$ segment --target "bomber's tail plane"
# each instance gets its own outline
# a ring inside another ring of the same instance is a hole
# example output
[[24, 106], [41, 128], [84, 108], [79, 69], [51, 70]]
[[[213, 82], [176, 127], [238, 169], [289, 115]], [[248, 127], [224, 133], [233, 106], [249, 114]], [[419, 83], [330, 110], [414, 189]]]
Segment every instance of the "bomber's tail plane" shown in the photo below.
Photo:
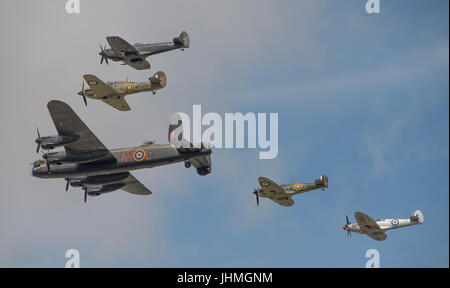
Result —
[[169, 143], [176, 147], [180, 154], [182, 154], [184, 158], [185, 167], [189, 168], [193, 165], [196, 169], [198, 174], [203, 176], [209, 174], [211, 171], [211, 159], [212, 147], [207, 143], [199, 143], [198, 145], [194, 145], [194, 144], [183, 137], [183, 126], [182, 119], [176, 118], [171, 118], [169, 122], [168, 137]]

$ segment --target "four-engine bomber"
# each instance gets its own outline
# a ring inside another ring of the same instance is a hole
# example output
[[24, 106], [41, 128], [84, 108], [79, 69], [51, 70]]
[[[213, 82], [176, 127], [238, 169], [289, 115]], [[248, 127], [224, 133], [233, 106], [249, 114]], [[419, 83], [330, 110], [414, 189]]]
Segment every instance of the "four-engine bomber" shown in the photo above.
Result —
[[[85, 202], [87, 195], [94, 196], [121, 189], [134, 194], [143, 195], [151, 194], [150, 190], [140, 183], [129, 171], [166, 165], [184, 161], [186, 167], [194, 166], [199, 175], [208, 175], [211, 171], [211, 148], [206, 144], [202, 144], [201, 148], [177, 149], [173, 144], [156, 144], [150, 141], [146, 141], [140, 146], [108, 150], [78, 117], [68, 105], [60, 101], [53, 100], [48, 103], [48, 108], [58, 132], [58, 138], [41, 137], [39, 133], [36, 142], [47, 149], [51, 149], [58, 146], [64, 146], [65, 151], [43, 153], [43, 159], [34, 162], [32, 172], [33, 176], [41, 178], [63, 178], [67, 181], [66, 188], [70, 185], [76, 187], [82, 187], [85, 192]], [[43, 139], [66, 139], [52, 142], [46, 143]]]

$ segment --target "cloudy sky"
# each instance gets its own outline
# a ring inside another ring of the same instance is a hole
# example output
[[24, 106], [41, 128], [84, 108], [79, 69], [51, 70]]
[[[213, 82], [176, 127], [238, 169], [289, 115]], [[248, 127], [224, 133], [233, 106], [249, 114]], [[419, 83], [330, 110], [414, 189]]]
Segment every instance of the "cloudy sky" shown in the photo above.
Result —
[[[81, 14], [70, 15], [65, 12], [65, 0], [20, 1], [6, 0], [0, 11], [1, 114], [0, 215], [0, 267], [64, 267], [66, 249], [79, 249], [82, 267], [365, 267], [367, 249], [378, 248], [382, 267], [449, 267], [449, 27], [449, 1], [381, 0], [381, 15], [366, 14], [363, 0], [339, 1], [327, 0], [279, 1], [137, 1], [81, 1]], [[154, 192], [151, 196], [141, 197], [118, 191], [83, 202], [82, 190], [73, 188], [64, 193], [65, 180], [45, 180], [32, 177], [30, 163], [39, 157], [35, 152], [36, 126], [44, 136], [57, 133], [45, 106], [52, 98], [68, 103], [106, 146], [112, 148], [138, 145], [148, 138], [166, 144], [169, 116], [176, 112], [192, 113], [192, 104], [201, 104], [204, 112], [279, 113], [279, 154], [275, 160], [259, 160], [257, 149], [220, 149], [213, 152], [213, 173], [204, 177], [180, 164], [132, 172], [136, 177]], [[126, 98], [132, 109], [124, 114], [96, 101], [89, 101], [86, 109], [79, 94], [83, 74], [92, 73], [105, 80], [145, 80], [160, 69], [168, 76], [167, 87], [156, 94], [144, 93]], [[100, 66], [99, 44], [106, 44], [106, 36], [119, 35], [131, 43], [169, 41], [185, 29], [191, 37], [191, 47], [183, 52], [175, 51], [150, 57], [151, 71], [140, 71], [115, 63]], [[415, 209], [421, 209], [426, 217], [423, 225], [388, 232], [387, 241], [377, 242], [363, 235], [354, 234], [348, 239], [342, 228], [347, 214], [354, 221], [354, 212], [362, 211], [374, 218], [408, 218]], [[265, 175], [279, 184], [314, 180], [324, 172], [329, 176], [329, 189], [295, 196], [295, 206], [285, 208], [263, 198], [258, 208], [251, 191], [258, 186], [257, 178]]]

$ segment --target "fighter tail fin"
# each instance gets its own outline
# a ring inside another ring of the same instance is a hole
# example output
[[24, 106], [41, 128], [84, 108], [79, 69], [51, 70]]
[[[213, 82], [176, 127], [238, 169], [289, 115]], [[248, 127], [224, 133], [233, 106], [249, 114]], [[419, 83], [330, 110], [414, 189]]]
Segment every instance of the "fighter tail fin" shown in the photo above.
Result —
[[164, 72], [160, 71], [159, 71], [153, 75], [153, 76], [149, 78], [150, 84], [151, 82], [152, 86], [154, 85], [159, 85], [160, 87], [158, 89], [164, 88], [166, 85], [167, 78]]
[[321, 175], [319, 179], [315, 180], [315, 184], [318, 185], [323, 184], [323, 186], [327, 188], [328, 186], [328, 179], [327, 175], [323, 174], [324, 175]]
[[417, 223], [422, 224], [424, 221], [424, 217], [423, 213], [419, 210], [416, 210], [410, 218], [410, 221], [413, 222], [419, 222]]
[[176, 44], [183, 45], [184, 48], [189, 48], [190, 44], [190, 40], [188, 35], [184, 30], [179, 36], [174, 38], [173, 41]]

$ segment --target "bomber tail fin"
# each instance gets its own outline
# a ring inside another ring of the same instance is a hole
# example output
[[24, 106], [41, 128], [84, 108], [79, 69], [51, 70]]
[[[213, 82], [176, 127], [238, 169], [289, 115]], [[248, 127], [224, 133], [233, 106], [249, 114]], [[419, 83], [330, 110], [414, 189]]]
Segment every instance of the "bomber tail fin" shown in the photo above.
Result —
[[416, 210], [410, 218], [410, 221], [413, 222], [419, 222], [417, 223], [422, 224], [424, 221], [424, 217], [423, 213], [419, 210]]
[[174, 38], [173, 41], [174, 43], [179, 45], [183, 45], [183, 48], [189, 48], [190, 44], [190, 39], [188, 35], [184, 30], [179, 36]]

